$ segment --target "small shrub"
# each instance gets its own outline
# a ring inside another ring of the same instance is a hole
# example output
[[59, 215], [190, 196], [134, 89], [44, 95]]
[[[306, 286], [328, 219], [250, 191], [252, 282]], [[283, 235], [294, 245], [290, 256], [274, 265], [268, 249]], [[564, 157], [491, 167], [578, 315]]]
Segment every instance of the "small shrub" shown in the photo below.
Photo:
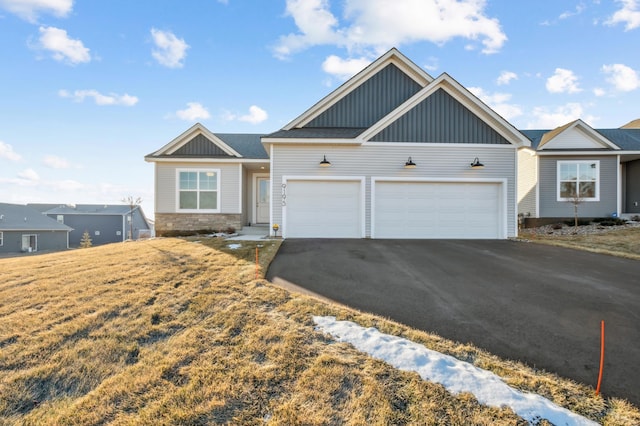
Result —
[[556, 223], [552, 225], [551, 224], [552, 229], [557, 230], [562, 229], [564, 225], [563, 223]]
[[229, 234], [233, 234], [237, 232], [236, 231], [235, 227], [231, 226], [229, 226], [225, 229], [225, 233]]
[[635, 215], [631, 217], [631, 220], [638, 222], [640, 222], [640, 215]]
[[85, 230], [82, 236], [80, 243], [80, 247], [83, 248], [88, 248], [92, 246], [92, 240], [88, 231]]
[[[591, 221], [586, 219], [578, 219], [578, 226], [586, 226], [591, 224]], [[575, 226], [575, 220], [568, 220], [564, 222], [564, 223], [569, 226]]]

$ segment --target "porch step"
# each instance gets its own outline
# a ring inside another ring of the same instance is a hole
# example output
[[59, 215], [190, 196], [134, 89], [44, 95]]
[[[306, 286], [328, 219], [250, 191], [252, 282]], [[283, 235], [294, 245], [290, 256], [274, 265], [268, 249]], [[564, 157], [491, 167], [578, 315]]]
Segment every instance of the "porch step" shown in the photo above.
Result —
[[245, 226], [240, 230], [237, 232], [241, 235], [260, 235], [265, 236], [269, 234], [269, 229], [268, 225], [254, 225], [250, 226]]

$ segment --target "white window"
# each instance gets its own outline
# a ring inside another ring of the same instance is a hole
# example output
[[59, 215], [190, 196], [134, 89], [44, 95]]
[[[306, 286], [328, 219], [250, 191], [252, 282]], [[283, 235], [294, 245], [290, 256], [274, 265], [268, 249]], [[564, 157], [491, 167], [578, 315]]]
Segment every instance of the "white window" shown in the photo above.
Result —
[[195, 211], [220, 212], [220, 189], [220, 171], [215, 169], [206, 169], [202, 170], [188, 169], [177, 170], [178, 187], [177, 194], [177, 209], [180, 211]]
[[557, 188], [557, 197], [558, 201], [570, 201], [576, 198], [586, 201], [599, 201], [599, 185], [600, 181], [599, 174], [599, 160], [591, 160], [589, 161], [558, 161], [557, 166], [558, 185]]
[[3, 246], [3, 233], [4, 232], [0, 231], [0, 246]]
[[64, 224], [64, 215], [57, 215], [57, 222], [62, 223], [60, 224]]

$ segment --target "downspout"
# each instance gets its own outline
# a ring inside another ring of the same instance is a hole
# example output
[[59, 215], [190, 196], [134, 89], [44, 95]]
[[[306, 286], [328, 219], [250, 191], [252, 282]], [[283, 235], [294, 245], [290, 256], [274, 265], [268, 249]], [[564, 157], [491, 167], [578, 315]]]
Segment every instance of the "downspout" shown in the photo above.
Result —
[[622, 175], [621, 170], [622, 166], [621, 161], [621, 157], [618, 153], [617, 157], [617, 208], [616, 217], [620, 217], [622, 213]]

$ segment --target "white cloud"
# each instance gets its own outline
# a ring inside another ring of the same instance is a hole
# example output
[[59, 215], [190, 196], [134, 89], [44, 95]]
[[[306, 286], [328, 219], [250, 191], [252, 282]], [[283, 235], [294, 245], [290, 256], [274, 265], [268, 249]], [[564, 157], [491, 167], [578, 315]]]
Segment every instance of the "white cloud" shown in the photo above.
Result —
[[602, 97], [602, 96], [606, 95], [606, 91], [604, 89], [600, 88], [594, 88], [593, 91], [594, 95], [598, 97]]
[[507, 85], [513, 80], [517, 80], [519, 76], [515, 73], [510, 71], [502, 71], [499, 77], [497, 78], [496, 83], [498, 85]]
[[579, 4], [575, 7], [575, 11], [566, 11], [559, 15], [559, 19], [562, 20], [567, 19], [567, 18], [581, 14], [586, 8], [587, 7], [583, 4]]
[[195, 102], [189, 102], [186, 109], [177, 111], [176, 114], [177, 117], [182, 120], [189, 121], [204, 120], [210, 118], [210, 114], [206, 108], [202, 104]]
[[616, 11], [604, 24], [612, 26], [622, 23], [625, 23], [625, 32], [640, 27], [640, 7], [637, 0], [618, 0], [619, 3], [622, 3], [622, 8]]
[[578, 77], [573, 72], [573, 71], [561, 68], [556, 68], [553, 76], [552, 76], [547, 79], [546, 86], [547, 90], [551, 93], [577, 93], [583, 90], [578, 86]]
[[2, 141], [0, 141], [0, 158], [2, 158], [15, 162], [20, 161], [22, 157], [17, 153], [14, 151], [12, 145], [6, 143]]
[[57, 169], [66, 169], [70, 168], [70, 163], [64, 158], [53, 155], [48, 155], [44, 157], [43, 162], [44, 165], [50, 168]]
[[156, 48], [152, 50], [152, 55], [160, 64], [170, 68], [181, 68], [184, 64], [183, 62], [186, 56], [186, 50], [190, 47], [184, 40], [177, 37], [171, 32], [159, 30], [152, 28], [151, 32]]
[[346, 80], [354, 75], [371, 63], [371, 60], [363, 57], [359, 58], [343, 59], [335, 55], [331, 55], [322, 63], [322, 68], [325, 72], [334, 76], [342, 80]]
[[59, 17], [64, 17], [68, 15], [72, 9], [73, 5], [73, 0], [0, 0], [0, 8], [4, 9], [19, 16], [24, 19], [35, 24], [39, 15], [43, 13], [49, 13]]
[[608, 75], [607, 80], [610, 83], [614, 86], [616, 90], [626, 92], [635, 90], [640, 88], [640, 77], [636, 71], [625, 65], [619, 64], [602, 65], [602, 71]]
[[86, 48], [80, 40], [70, 38], [65, 30], [53, 27], [41, 27], [39, 28], [40, 36], [40, 48], [51, 51], [54, 59], [58, 61], [65, 62], [75, 65], [81, 63], [89, 62], [91, 60], [90, 49]]
[[227, 112], [223, 115], [222, 119], [226, 121], [238, 121], [247, 122], [251, 124], [258, 124], [267, 120], [268, 116], [267, 112], [261, 108], [255, 105], [249, 106], [249, 113], [245, 115], [239, 115]]
[[77, 90], [72, 93], [65, 90], [60, 90], [58, 93], [60, 97], [73, 99], [76, 102], [83, 102], [87, 98], [93, 98], [96, 105], [113, 105], [134, 106], [139, 100], [137, 97], [126, 94], [120, 95], [113, 93], [106, 95], [102, 94], [95, 90], [91, 89], [89, 90]]
[[522, 115], [522, 110], [520, 106], [508, 103], [513, 95], [506, 93], [498, 93], [498, 92], [491, 94], [489, 92], [485, 92], [481, 87], [469, 87], [468, 89], [502, 117], [508, 120]]
[[37, 172], [30, 168], [28, 168], [18, 173], [18, 177], [25, 180], [34, 182], [39, 180], [40, 178]]
[[281, 59], [315, 45], [334, 45], [347, 48], [351, 51], [373, 50], [376, 55], [394, 46], [417, 41], [427, 41], [441, 45], [454, 38], [459, 37], [473, 41], [472, 48], [479, 39], [483, 46], [482, 53], [491, 54], [500, 50], [507, 38], [503, 32], [497, 19], [488, 17], [483, 13], [487, 0], [397, 0], [393, 2], [386, 0], [344, 0], [343, 23], [331, 12], [329, 0], [287, 0], [286, 13], [293, 18], [299, 32], [282, 36], [274, 50], [275, 55]]
[[594, 123], [598, 118], [590, 115], [585, 116], [585, 111], [581, 104], [577, 103], [568, 103], [551, 110], [547, 107], [535, 107], [532, 115], [534, 116], [535, 120], [528, 123], [527, 127], [529, 128], [552, 129], [566, 124], [579, 118], [589, 123]]

